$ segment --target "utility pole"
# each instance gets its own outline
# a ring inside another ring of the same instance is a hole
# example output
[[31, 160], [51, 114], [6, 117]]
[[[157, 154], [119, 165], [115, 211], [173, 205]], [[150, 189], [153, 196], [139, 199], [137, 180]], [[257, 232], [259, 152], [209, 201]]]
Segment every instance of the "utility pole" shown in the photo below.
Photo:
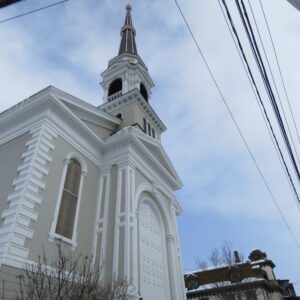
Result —
[[23, 0], [0, 0], [0, 8], [2, 8], [21, 1]]

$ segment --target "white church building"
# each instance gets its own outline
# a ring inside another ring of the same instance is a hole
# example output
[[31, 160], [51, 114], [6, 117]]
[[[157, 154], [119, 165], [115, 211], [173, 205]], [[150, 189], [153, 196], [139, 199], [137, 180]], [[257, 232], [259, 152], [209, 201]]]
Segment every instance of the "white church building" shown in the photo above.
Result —
[[182, 187], [182, 183], [161, 143], [161, 134], [166, 131], [166, 127], [151, 106], [151, 91], [153, 83], [145, 64], [138, 54], [135, 39], [136, 32], [131, 20], [131, 7], [127, 5], [125, 23], [121, 30], [121, 41], [118, 55], [110, 60], [107, 68], [101, 75], [103, 79], [101, 85], [104, 91], [103, 105], [96, 107], [51, 85], [0, 114], [0, 280], [8, 274], [18, 274], [26, 262], [35, 262], [44, 249], [49, 256], [56, 251], [56, 243], [60, 241], [76, 253], [87, 255], [94, 254], [103, 265], [105, 280], [110, 281], [114, 275], [132, 281], [142, 300], [184, 300], [185, 296], [178, 231], [176, 217], [183, 212], [173, 193]]

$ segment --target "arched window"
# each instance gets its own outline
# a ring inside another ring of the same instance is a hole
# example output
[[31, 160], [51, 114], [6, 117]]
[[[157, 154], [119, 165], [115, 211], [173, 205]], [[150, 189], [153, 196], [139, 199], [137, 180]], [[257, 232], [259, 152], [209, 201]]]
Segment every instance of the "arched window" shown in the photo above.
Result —
[[151, 126], [149, 122], [148, 125], [148, 135], [151, 136]]
[[108, 91], [108, 96], [110, 96], [120, 91], [122, 91], [122, 79], [120, 78], [118, 78], [116, 79], [110, 83]]
[[143, 118], [143, 128], [145, 133], [147, 133], [147, 123], [146, 118]]
[[152, 137], [155, 138], [155, 131], [153, 127], [152, 130]]
[[141, 83], [140, 86], [140, 92], [146, 101], [148, 102], [148, 93], [143, 83]]
[[55, 232], [57, 234], [65, 237], [69, 239], [73, 239], [73, 232], [78, 202], [79, 193], [80, 185], [82, 174], [82, 169], [80, 164], [78, 160], [74, 158], [71, 158], [68, 164], [64, 185], [63, 191], [62, 193], [59, 211], [57, 221]]
[[118, 113], [117, 115], [116, 113], [116, 117], [122, 120], [123, 118], [123, 114], [122, 113]]

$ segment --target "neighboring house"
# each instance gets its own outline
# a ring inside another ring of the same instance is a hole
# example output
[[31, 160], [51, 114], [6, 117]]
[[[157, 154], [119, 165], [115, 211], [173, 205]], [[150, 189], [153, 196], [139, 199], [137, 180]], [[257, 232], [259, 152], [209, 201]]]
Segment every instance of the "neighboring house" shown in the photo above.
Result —
[[282, 290], [282, 294], [284, 298], [284, 300], [300, 300], [300, 297], [297, 297], [293, 284], [288, 281], [290, 280], [277, 280], [277, 282], [281, 288]]
[[236, 252], [237, 261], [234, 265], [228, 266], [213, 267], [205, 270], [197, 270], [193, 272], [186, 273], [184, 277], [187, 290], [187, 299], [194, 300], [200, 299], [203, 300], [266, 300], [299, 299], [296, 295], [292, 284], [287, 280], [277, 280], [273, 270], [275, 266], [273, 262], [267, 258], [266, 254], [257, 249], [251, 252], [249, 256], [249, 261], [241, 263]]
[[[56, 243], [60, 241], [75, 254], [94, 255], [95, 261], [104, 266], [103, 274], [105, 281], [111, 281], [114, 275], [131, 281], [138, 292], [136, 296], [146, 300], [181, 300], [186, 298], [182, 273], [180, 249], [176, 217], [183, 212], [173, 193], [183, 186], [160, 141], [162, 133], [167, 129], [150, 105], [153, 83], [146, 66], [138, 54], [135, 39], [135, 30], [132, 24], [131, 7], [127, 6], [125, 23], [121, 30], [121, 42], [118, 55], [108, 62], [108, 67], [103, 73], [104, 104], [96, 107], [54, 87], [50, 86], [28, 98], [0, 114], [0, 283], [5, 282], [8, 292], [15, 287], [13, 281], [25, 264], [35, 262], [44, 249], [49, 259], [56, 253]], [[4, 295], [8, 298], [14, 295]]]

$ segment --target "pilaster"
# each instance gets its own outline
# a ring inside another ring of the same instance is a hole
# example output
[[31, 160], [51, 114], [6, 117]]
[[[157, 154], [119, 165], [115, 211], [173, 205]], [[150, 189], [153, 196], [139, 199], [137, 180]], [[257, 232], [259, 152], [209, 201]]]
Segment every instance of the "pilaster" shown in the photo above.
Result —
[[133, 281], [134, 255], [133, 253], [134, 249], [133, 245], [134, 235], [134, 216], [133, 212], [134, 190], [134, 169], [126, 161], [118, 165], [118, 182], [116, 204], [115, 224], [114, 245], [114, 249], [113, 268], [114, 274], [120, 278], [126, 279], [131, 282]]
[[94, 259], [94, 263], [98, 263], [102, 273], [102, 276], [104, 276], [106, 267], [105, 263], [106, 251], [106, 243], [108, 232], [107, 224], [108, 220], [109, 199], [110, 175], [110, 168], [106, 168], [101, 170], [101, 174], [99, 182], [99, 191], [97, 207], [96, 216], [95, 233], [95, 237], [93, 243]]

